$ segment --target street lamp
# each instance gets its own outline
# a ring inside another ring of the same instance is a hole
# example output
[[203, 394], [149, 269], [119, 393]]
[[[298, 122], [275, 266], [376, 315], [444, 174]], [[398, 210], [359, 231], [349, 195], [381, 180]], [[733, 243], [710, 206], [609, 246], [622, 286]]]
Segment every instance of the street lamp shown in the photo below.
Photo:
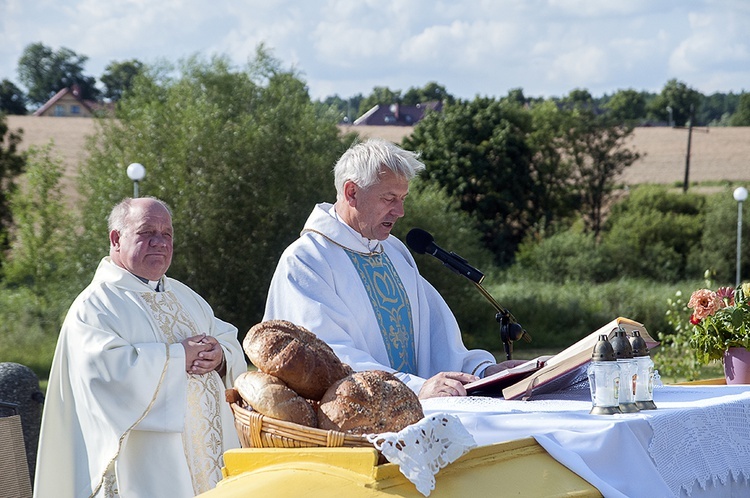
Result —
[[145, 168], [142, 164], [138, 163], [131, 163], [127, 168], [127, 174], [130, 179], [134, 182], [134, 193], [133, 197], [138, 199], [139, 195], [139, 182], [144, 178], [146, 173]]
[[741, 243], [742, 221], [742, 203], [748, 198], [748, 190], [744, 187], [739, 187], [734, 190], [733, 195], [734, 199], [738, 202], [737, 240], [736, 258], [736, 283], [735, 288], [738, 288], [740, 284], [740, 265]]

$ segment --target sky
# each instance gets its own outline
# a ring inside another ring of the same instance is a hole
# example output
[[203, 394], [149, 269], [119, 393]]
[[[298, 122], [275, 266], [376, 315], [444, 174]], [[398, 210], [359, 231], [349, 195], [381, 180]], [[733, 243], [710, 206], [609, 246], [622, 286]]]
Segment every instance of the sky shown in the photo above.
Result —
[[240, 70], [254, 57], [258, 44], [264, 44], [285, 69], [294, 69], [307, 84], [311, 98], [368, 96], [376, 86], [403, 91], [436, 82], [457, 98], [502, 97], [519, 87], [527, 97], [564, 96], [576, 89], [587, 89], [595, 98], [624, 89], [658, 93], [673, 78], [704, 94], [750, 91], [750, 0], [97, 0], [0, 0], [0, 79], [9, 79], [23, 89], [17, 77], [17, 63], [27, 45], [40, 42], [56, 51], [64, 47], [87, 57], [84, 74], [100, 78], [109, 62], [136, 59], [149, 65], [161, 61], [177, 62], [191, 56], [226, 56]]

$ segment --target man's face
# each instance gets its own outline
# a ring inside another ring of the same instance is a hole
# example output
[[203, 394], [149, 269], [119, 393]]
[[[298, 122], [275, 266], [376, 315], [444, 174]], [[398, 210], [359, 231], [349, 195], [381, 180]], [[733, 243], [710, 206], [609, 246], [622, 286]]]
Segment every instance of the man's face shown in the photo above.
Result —
[[124, 228], [120, 233], [116, 230], [110, 231], [111, 256], [114, 263], [126, 269], [137, 276], [155, 281], [165, 274], [171, 263], [173, 251], [173, 230], [170, 216], [167, 210], [159, 203], [151, 199], [134, 199]]
[[352, 215], [348, 223], [364, 237], [371, 239], [383, 240], [387, 239], [396, 221], [404, 215], [404, 202], [409, 190], [408, 180], [386, 168], [380, 176], [379, 182], [367, 188], [361, 188], [352, 182], [348, 182], [346, 187], [347, 201], [350, 207], [353, 208]]

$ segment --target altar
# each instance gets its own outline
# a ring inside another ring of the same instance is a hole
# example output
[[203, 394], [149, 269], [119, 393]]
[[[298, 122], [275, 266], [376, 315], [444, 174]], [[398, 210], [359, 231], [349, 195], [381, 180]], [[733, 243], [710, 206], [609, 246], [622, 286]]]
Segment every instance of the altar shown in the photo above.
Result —
[[[457, 417], [476, 442], [476, 447], [437, 473], [431, 497], [478, 495], [648, 497], [750, 496], [750, 386], [702, 385], [659, 386], [654, 389], [654, 400], [658, 408], [631, 414], [590, 415], [591, 402], [588, 389], [571, 389], [521, 402], [487, 397], [435, 398], [423, 401], [425, 415], [448, 414]], [[378, 452], [367, 448], [248, 448], [231, 450], [225, 454], [225, 479], [204, 497], [248, 496], [250, 492], [281, 496], [357, 496], [421, 496], [394, 464], [378, 462]]]
[[606, 497], [750, 496], [750, 386], [725, 386], [696, 385], [692, 386], [665, 386], [654, 388], [654, 399], [658, 408], [631, 414], [590, 415], [591, 402], [588, 389], [574, 389], [525, 401], [508, 401], [500, 399], [475, 397], [459, 398], [436, 398], [424, 401], [425, 413], [445, 412], [457, 415], [479, 446], [531, 436], [556, 460], [594, 486]]

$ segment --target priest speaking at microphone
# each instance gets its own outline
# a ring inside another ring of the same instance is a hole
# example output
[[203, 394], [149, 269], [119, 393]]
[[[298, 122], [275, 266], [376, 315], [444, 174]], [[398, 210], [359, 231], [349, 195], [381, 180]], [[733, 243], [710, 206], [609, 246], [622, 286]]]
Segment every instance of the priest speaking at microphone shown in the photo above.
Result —
[[342, 155], [333, 169], [337, 198], [335, 204], [321, 203], [314, 207], [303, 228], [300, 237], [283, 252], [273, 277], [267, 300], [264, 320], [283, 319], [307, 328], [328, 344], [342, 361], [357, 371], [384, 370], [395, 374], [422, 398], [466, 395], [465, 384], [523, 362], [514, 360], [497, 363], [491, 353], [481, 350], [468, 350], [463, 343], [455, 317], [435, 288], [421, 276], [412, 255], [402, 241], [390, 234], [394, 225], [404, 214], [404, 201], [409, 191], [409, 182], [424, 166], [413, 153], [381, 139], [369, 139], [354, 145]]
[[109, 256], [102, 259], [89, 286], [75, 299], [63, 323], [51, 369], [42, 420], [34, 488], [35, 498], [126, 497], [192, 497], [209, 490], [222, 478], [223, 452], [240, 446], [231, 411], [224, 392], [247, 367], [235, 326], [217, 319], [207, 302], [184, 284], [165, 275], [171, 263], [173, 251], [172, 215], [166, 204], [154, 198], [123, 199], [109, 215]]

